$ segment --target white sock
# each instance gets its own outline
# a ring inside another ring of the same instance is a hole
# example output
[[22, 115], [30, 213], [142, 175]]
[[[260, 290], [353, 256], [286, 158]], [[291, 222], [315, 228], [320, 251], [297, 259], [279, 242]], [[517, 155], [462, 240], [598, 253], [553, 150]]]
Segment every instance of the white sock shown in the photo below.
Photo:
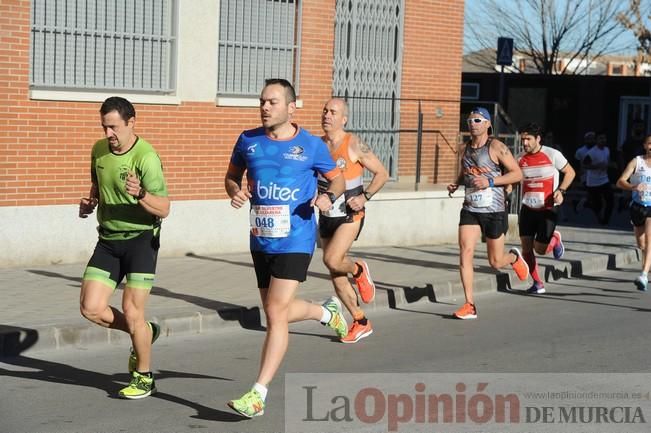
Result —
[[320, 321], [323, 325], [327, 325], [331, 319], [332, 318], [332, 314], [329, 310], [322, 306], [321, 305], [322, 311], [322, 316], [320, 320]]
[[647, 272], [643, 272], [642, 271], [641, 276], [647, 278], [648, 275]]
[[263, 401], [265, 401], [267, 396], [268, 388], [263, 385], [256, 382], [253, 386], [252, 389], [257, 391], [260, 395]]

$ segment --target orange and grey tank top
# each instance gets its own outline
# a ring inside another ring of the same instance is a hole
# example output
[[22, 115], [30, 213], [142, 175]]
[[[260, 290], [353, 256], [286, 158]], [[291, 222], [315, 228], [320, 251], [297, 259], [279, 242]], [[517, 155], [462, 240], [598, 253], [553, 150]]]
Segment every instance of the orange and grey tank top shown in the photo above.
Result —
[[480, 213], [486, 213], [503, 212], [505, 209], [505, 195], [503, 186], [488, 187], [484, 189], [472, 188], [472, 179], [480, 175], [487, 178], [495, 178], [502, 175], [502, 169], [499, 164], [495, 162], [491, 159], [489, 150], [492, 140], [490, 136], [485, 145], [478, 148], [472, 148], [469, 142], [466, 146], [462, 160], [463, 176], [463, 182], [465, 186], [465, 197], [463, 205], [463, 209], [473, 212]]
[[[331, 151], [331, 155], [338, 168], [340, 168], [344, 177], [346, 185], [345, 193], [340, 196], [335, 202], [330, 210], [321, 213], [321, 216], [328, 217], [348, 217], [354, 221], [360, 220], [364, 215], [364, 210], [357, 212], [353, 211], [346, 203], [348, 199], [363, 193], [363, 178], [364, 166], [359, 162], [351, 162], [349, 154], [349, 145], [353, 134], [347, 133], [342, 142], [334, 151]], [[318, 182], [320, 192], [326, 191], [328, 185], [327, 180], [320, 175]]]

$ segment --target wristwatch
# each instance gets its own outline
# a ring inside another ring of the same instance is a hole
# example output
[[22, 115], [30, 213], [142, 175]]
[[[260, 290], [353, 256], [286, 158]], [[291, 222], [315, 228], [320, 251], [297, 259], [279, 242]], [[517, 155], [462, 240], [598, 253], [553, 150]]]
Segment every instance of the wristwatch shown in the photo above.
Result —
[[141, 187], [139, 192], [137, 196], [135, 197], [137, 200], [141, 200], [144, 199], [144, 198], [147, 193], [147, 191], [143, 188]]
[[369, 201], [371, 200], [372, 195], [370, 195], [367, 191], [363, 191], [363, 193], [362, 193], [366, 200]]
[[335, 194], [333, 192], [329, 191], [325, 191], [324, 194], [328, 196], [328, 197], [332, 204], [333, 203], [335, 202], [337, 198]]
[[556, 189], [564, 195], [566, 194], [566, 190], [561, 188], [558, 188]]

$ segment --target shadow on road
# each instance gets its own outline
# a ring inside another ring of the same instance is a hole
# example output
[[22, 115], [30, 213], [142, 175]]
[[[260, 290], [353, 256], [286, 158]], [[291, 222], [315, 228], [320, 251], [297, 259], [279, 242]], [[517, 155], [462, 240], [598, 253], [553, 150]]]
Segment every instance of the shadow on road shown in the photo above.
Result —
[[[15, 371], [0, 367], [0, 376], [4, 376], [69, 385], [87, 387], [95, 389], [105, 390], [109, 398], [116, 399], [120, 389], [124, 387], [128, 381], [128, 375], [124, 373], [106, 374], [87, 370], [56, 362], [24, 356], [16, 356], [2, 359], [2, 363], [30, 369], [33, 371]], [[231, 422], [238, 422], [245, 419], [233, 413], [205, 406], [178, 396], [163, 392], [157, 392], [152, 397], [169, 401], [196, 410], [197, 414], [190, 417], [212, 421]], [[166, 370], [159, 370], [156, 374], [156, 381], [160, 383], [168, 378], [187, 378], [210, 379], [225, 381], [233, 381], [229, 378]]]
[[[251, 308], [239, 305], [189, 294], [175, 292], [159, 286], [154, 286], [151, 291], [151, 295], [180, 300], [197, 306], [216, 311], [222, 320], [231, 321], [238, 321], [241, 327], [246, 329], [257, 330], [263, 329], [261, 325], [261, 319], [260, 310], [257, 306]], [[57, 278], [65, 280], [77, 282], [81, 286], [82, 278], [70, 276], [55, 272], [39, 270], [28, 270], [28, 272], [38, 275], [50, 278]], [[122, 283], [118, 288], [120, 291], [123, 287]]]
[[34, 329], [19, 327], [8, 325], [0, 325], [0, 361], [5, 357], [10, 357], [17, 356], [24, 351], [36, 344], [39, 338], [38, 331]]

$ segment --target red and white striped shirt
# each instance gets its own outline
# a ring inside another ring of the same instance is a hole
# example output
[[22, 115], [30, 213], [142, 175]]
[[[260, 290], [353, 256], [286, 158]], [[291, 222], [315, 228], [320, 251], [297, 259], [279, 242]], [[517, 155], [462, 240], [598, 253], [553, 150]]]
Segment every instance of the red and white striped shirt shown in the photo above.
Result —
[[555, 149], [543, 145], [539, 151], [533, 154], [527, 153], [521, 154], [518, 159], [518, 163], [523, 172], [522, 193], [522, 204], [532, 209], [537, 210], [551, 209], [554, 206], [553, 193], [559, 185], [559, 172], [569, 163], [562, 153]]

